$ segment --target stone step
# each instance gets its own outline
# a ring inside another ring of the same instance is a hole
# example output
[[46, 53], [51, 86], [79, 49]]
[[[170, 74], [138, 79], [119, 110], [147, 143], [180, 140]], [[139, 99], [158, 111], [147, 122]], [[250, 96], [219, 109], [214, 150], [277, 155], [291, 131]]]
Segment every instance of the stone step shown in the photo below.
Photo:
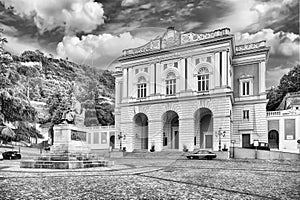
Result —
[[160, 152], [143, 152], [145, 153], [137, 152], [128, 152], [124, 153], [124, 157], [127, 158], [165, 158], [174, 159], [183, 157], [187, 154], [186, 152], [172, 151], [171, 152], [167, 151], [164, 151]]

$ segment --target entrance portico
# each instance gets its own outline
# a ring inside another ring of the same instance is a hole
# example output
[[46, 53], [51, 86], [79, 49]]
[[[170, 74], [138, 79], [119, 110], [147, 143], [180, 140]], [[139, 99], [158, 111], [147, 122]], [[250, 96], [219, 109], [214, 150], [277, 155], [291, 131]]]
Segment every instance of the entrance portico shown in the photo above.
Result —
[[195, 112], [194, 117], [195, 132], [194, 142], [195, 148], [206, 149], [213, 149], [213, 119], [211, 110], [207, 108], [200, 108]]
[[178, 114], [174, 111], [168, 111], [164, 113], [162, 117], [163, 135], [163, 149], [179, 149], [179, 119]]

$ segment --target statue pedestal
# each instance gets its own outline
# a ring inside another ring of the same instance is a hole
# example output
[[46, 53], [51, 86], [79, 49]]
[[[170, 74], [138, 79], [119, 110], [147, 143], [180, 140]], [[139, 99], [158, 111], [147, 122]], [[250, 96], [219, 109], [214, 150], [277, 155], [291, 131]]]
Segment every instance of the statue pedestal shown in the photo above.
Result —
[[[102, 167], [108, 167], [114, 164], [112, 161], [105, 160], [94, 155], [90, 153], [90, 149], [88, 147], [85, 142], [86, 137], [86, 133], [81, 131], [78, 127], [68, 124], [62, 124], [54, 127], [54, 144], [51, 148], [50, 152], [43, 155], [36, 160], [22, 161], [20, 163], [20, 168], [37, 168], [60, 169], [72, 169], [79, 168]], [[82, 140], [79, 139], [82, 138]]]
[[72, 130], [76, 130], [76, 127], [72, 125], [68, 124], [64, 124], [62, 125], [58, 125], [54, 127], [54, 143], [52, 148], [51, 149], [51, 153], [56, 154], [67, 154], [65, 153], [74, 154], [86, 154], [90, 153], [90, 149], [86, 145], [85, 141], [77, 140], [72, 140]]

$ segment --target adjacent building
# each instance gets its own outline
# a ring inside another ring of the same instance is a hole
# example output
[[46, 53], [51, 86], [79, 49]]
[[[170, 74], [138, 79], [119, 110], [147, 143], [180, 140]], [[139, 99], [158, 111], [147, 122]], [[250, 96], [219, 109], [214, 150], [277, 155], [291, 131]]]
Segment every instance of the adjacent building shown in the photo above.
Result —
[[300, 140], [300, 92], [293, 93], [288, 93], [285, 97], [276, 111], [271, 111], [267, 112], [268, 130], [268, 142], [271, 150], [278, 150], [286, 152], [292, 152], [299, 153], [299, 146], [297, 143], [298, 140]]
[[235, 142], [234, 146], [247, 147], [255, 140], [263, 142], [268, 142], [266, 111], [265, 75], [269, 49], [264, 41], [248, 44], [236, 45], [233, 34], [226, 28], [205, 33], [178, 32], [170, 26], [162, 36], [150, 41], [143, 46], [136, 48], [123, 50], [123, 54], [119, 59], [120, 65], [115, 72], [116, 82], [115, 122], [121, 145], [128, 151], [141, 150], [150, 150], [153, 145], [156, 151], [169, 150], [181, 150], [186, 147], [190, 150], [197, 148], [215, 150], [222, 148], [228, 148]]

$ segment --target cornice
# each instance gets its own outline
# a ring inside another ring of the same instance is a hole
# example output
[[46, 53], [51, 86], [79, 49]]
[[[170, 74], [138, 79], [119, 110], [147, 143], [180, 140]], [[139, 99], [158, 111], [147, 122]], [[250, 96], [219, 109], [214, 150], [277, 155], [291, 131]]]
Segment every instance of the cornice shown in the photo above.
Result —
[[232, 91], [230, 92], [225, 92], [214, 94], [201, 95], [191, 96], [178, 97], [170, 98], [157, 99], [147, 100], [138, 101], [134, 102], [126, 103], [122, 103], [121, 102], [120, 107], [135, 106], [139, 105], [156, 104], [166, 103], [175, 102], [180, 102], [187, 101], [198, 100], [213, 99], [223, 97], [230, 97], [232, 103], [233, 97], [233, 93]]

